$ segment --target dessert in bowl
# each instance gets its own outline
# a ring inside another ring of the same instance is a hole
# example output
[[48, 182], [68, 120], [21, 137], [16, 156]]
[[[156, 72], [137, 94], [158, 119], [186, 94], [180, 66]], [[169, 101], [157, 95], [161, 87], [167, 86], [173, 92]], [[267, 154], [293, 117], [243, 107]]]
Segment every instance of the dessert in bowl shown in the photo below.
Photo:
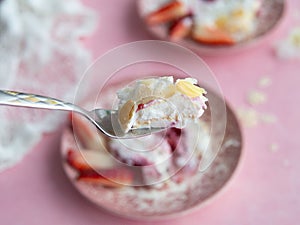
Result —
[[138, 11], [147, 28], [158, 38], [165, 40], [173, 41], [195, 50], [199, 53], [212, 53], [229, 52], [234, 49], [241, 49], [251, 44], [255, 43], [268, 33], [276, 26], [283, 15], [284, 9], [284, 0], [170, 0], [138, 0]]
[[[125, 131], [135, 127], [169, 125], [170, 129], [141, 138], [128, 140], [118, 139], [110, 139], [100, 134], [86, 121], [75, 115], [71, 116], [71, 125], [65, 131], [62, 138], [62, 155], [64, 168], [71, 181], [80, 192], [91, 201], [110, 212], [126, 217], [142, 219], [166, 218], [183, 214], [202, 205], [218, 193], [231, 177], [237, 166], [240, 159], [242, 140], [238, 123], [231, 109], [226, 105], [226, 127], [218, 126], [218, 122], [212, 120], [214, 114], [224, 113], [222, 107], [223, 99], [212, 91], [206, 90], [196, 85], [196, 80], [190, 78], [173, 80], [172, 76], [143, 79], [139, 80], [128, 86], [128, 82], [116, 84], [101, 93], [101, 98], [105, 100], [106, 104], [112, 104], [117, 95], [119, 100], [115, 105], [119, 110], [119, 120]], [[208, 167], [203, 170], [199, 169], [201, 163], [218, 148], [218, 154]], [[216, 140], [222, 140], [219, 147]]]

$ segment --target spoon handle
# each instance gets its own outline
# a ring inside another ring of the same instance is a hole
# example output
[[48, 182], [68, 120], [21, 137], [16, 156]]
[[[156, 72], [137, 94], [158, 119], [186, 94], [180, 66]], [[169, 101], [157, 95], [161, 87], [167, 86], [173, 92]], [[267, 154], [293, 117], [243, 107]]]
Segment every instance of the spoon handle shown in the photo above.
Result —
[[80, 111], [79, 107], [76, 106], [70, 103], [57, 99], [45, 96], [33, 94], [24, 93], [20, 92], [5, 90], [0, 90], [0, 105], [8, 105], [13, 106], [28, 107], [32, 108], [51, 109], [57, 110], [72, 111]]

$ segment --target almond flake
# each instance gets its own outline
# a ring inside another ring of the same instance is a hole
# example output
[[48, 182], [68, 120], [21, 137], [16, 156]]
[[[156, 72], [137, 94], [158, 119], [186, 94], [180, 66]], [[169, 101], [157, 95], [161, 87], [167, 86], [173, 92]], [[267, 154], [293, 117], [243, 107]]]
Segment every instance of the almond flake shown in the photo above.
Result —
[[253, 90], [249, 92], [248, 96], [248, 100], [249, 104], [254, 105], [256, 105], [261, 104], [266, 102], [267, 98], [265, 94], [259, 91]]
[[193, 98], [193, 97], [197, 97], [202, 95], [206, 93], [206, 91], [204, 89], [197, 86], [187, 81], [183, 80], [178, 80], [176, 83], [176, 87], [178, 91], [187, 96]]

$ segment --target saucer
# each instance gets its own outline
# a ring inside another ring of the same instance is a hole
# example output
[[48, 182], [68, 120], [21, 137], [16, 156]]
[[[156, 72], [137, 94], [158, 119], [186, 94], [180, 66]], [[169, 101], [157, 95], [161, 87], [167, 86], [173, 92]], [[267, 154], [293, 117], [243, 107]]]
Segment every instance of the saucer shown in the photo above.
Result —
[[[208, 108], [201, 118], [201, 127], [209, 128], [200, 132], [206, 132], [209, 137], [209, 143], [204, 155], [199, 165], [199, 171], [194, 175], [178, 183], [171, 183], [167, 180], [161, 181], [156, 186], [148, 185], [125, 185], [121, 187], [109, 187], [93, 183], [78, 181], [78, 173], [68, 162], [68, 150], [73, 149], [80, 150], [80, 145], [71, 128], [67, 127], [63, 133], [61, 141], [61, 150], [62, 164], [67, 176], [76, 189], [86, 198], [97, 206], [109, 212], [119, 216], [132, 219], [147, 220], [156, 220], [172, 218], [184, 215], [201, 207], [212, 201], [219, 193], [225, 189], [236, 171], [241, 160], [243, 143], [241, 131], [236, 116], [230, 107], [225, 102], [226, 112], [224, 116], [224, 99], [208, 89], [207, 97], [209, 102]], [[101, 94], [109, 100], [109, 94], [114, 93], [114, 88], [110, 87], [108, 91]], [[107, 146], [108, 139], [102, 136], [101, 140], [105, 142], [102, 146]], [[225, 121], [219, 121], [222, 117]]]

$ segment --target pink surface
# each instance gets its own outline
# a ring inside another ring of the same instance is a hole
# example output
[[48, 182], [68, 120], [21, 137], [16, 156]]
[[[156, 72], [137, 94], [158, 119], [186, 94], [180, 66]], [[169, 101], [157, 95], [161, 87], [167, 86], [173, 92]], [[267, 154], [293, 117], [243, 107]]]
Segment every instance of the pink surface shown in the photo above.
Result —
[[[269, 112], [275, 114], [278, 120], [275, 124], [263, 124], [255, 127], [243, 129], [245, 138], [244, 155], [243, 163], [238, 174], [233, 179], [228, 189], [211, 204], [189, 215], [175, 220], [158, 222], [155, 224], [162, 225], [171, 224], [175, 225], [184, 224], [209, 224], [213, 225], [228, 224], [234, 225], [243, 224], [298, 224], [300, 219], [299, 211], [300, 207], [300, 166], [299, 121], [300, 109], [298, 102], [300, 91], [298, 86], [300, 66], [299, 61], [283, 61], [276, 58], [271, 47], [278, 40], [284, 38], [292, 26], [296, 25], [300, 26], [300, 20], [293, 17], [295, 9], [300, 10], [300, 2], [296, 0], [290, 0], [287, 13], [282, 23], [274, 33], [265, 42], [251, 50], [224, 57], [204, 57], [204, 59], [215, 73], [218, 79], [226, 97], [231, 104], [236, 109], [246, 104], [246, 98], [248, 91], [257, 88], [257, 83], [262, 76], [269, 76], [272, 80], [272, 85], [264, 90], [268, 97], [267, 103], [255, 108], [263, 112]], [[60, 162], [59, 152], [60, 130], [55, 134], [46, 135], [42, 141], [15, 167], [0, 174], [0, 224], [66, 224], [95, 224], [142, 224], [141, 222], [131, 221], [108, 215], [80, 196], [67, 179], [63, 172]], [[96, 8], [100, 14], [98, 31], [88, 44], [96, 57], [119, 45], [138, 40], [151, 39], [138, 19], [135, 10], [135, 0], [90, 1], [86, 3]], [[278, 145], [278, 151], [272, 152], [270, 147], [273, 142]]]

